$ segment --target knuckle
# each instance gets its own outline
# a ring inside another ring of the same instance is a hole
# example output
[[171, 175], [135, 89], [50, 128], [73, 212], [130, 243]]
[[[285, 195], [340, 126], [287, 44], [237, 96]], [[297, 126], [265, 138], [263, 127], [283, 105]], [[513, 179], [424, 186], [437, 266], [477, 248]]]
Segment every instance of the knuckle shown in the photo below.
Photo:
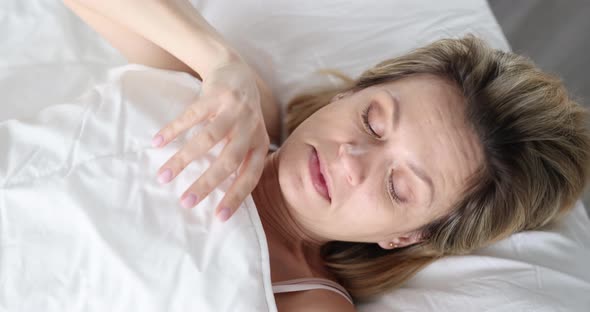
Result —
[[230, 194], [228, 194], [225, 201], [225, 205], [233, 211], [234, 210], [236, 210], [232, 207], [236, 207], [238, 204], [238, 195], [234, 193]]
[[256, 123], [255, 123], [244, 121], [245, 122], [241, 123], [242, 129], [241, 127], [242, 131], [240, 134], [242, 134], [248, 137], [250, 137], [255, 133], [257, 128]]
[[207, 193], [211, 191], [212, 190], [214, 186], [212, 182], [209, 178], [205, 177], [201, 179], [200, 179], [198, 183], [197, 184], [197, 190], [198, 190], [203, 193]]
[[[240, 105], [239, 108], [240, 108], [239, 112], [240, 116], [246, 116], [250, 119], [248, 120], [255, 120], [256, 112], [256, 110], [250, 105]], [[251, 124], [257, 124], [257, 122], [251, 122]]]
[[170, 134], [175, 135], [180, 132], [181, 128], [182, 130], [182, 125], [180, 121], [178, 120], [176, 120], [172, 122], [167, 128]]
[[220, 101], [227, 103], [229, 102], [230, 103], [235, 102], [238, 98], [238, 93], [235, 91], [230, 89], [227, 89], [220, 91], [219, 96]]
[[256, 185], [259, 179], [254, 175], [253, 174], [249, 174], [244, 177], [244, 187], [252, 187]]
[[253, 133], [259, 132], [257, 133], [265, 134], [264, 137], [266, 139], [268, 139], [268, 136], [266, 132], [266, 129], [263, 123], [262, 122], [252, 125], [252, 126], [250, 131]]
[[188, 164], [189, 163], [192, 161], [191, 156], [185, 149], [180, 150], [177, 154], [173, 159], [175, 164], [182, 168], [186, 167]]
[[[237, 192], [233, 194], [228, 198], [228, 203], [230, 203], [230, 206], [233, 207], [239, 207], [239, 206], [243, 201], [247, 195], [248, 194], [243, 194], [243, 192]], [[233, 212], [236, 209], [232, 209]]]
[[197, 113], [193, 108], [189, 107], [185, 112], [182, 117], [182, 122], [186, 124], [186, 123], [190, 123], [196, 118], [197, 114]]
[[257, 106], [249, 105], [243, 105], [244, 112], [248, 114], [250, 115], [248, 116], [255, 116], [257, 112], [256, 107]]
[[166, 137], [169, 137], [174, 134], [174, 130], [173, 126], [174, 122], [172, 122], [168, 124], [161, 129], [160, 134], [161, 134]]
[[240, 161], [237, 157], [233, 156], [232, 156], [230, 157], [228, 157], [224, 162], [222, 166], [226, 173], [227, 171], [228, 173], [233, 171], [236, 170], [240, 163]]
[[215, 135], [209, 130], [206, 131], [201, 134], [201, 139], [204, 144], [208, 146], [213, 145], [217, 142]]

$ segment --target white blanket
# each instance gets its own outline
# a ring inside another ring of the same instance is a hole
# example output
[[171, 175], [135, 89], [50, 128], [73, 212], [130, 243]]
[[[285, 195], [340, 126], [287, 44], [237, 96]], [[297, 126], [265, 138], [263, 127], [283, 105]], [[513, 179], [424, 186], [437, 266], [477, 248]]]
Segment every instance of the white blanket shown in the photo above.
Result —
[[250, 196], [228, 223], [222, 224], [213, 216], [213, 209], [221, 199], [228, 181], [191, 211], [181, 208], [178, 198], [220, 151], [221, 145], [216, 146], [207, 157], [192, 163], [170, 185], [160, 186], [155, 177], [156, 170], [180, 147], [184, 137], [160, 150], [150, 148], [151, 136], [163, 125], [179, 115], [185, 105], [196, 98], [200, 83], [188, 75], [129, 65], [109, 72], [108, 83], [94, 88], [76, 101], [48, 107], [32, 118], [0, 122], [0, 143], [8, 151], [0, 154], [0, 311], [184, 311], [188, 308], [194, 311], [263, 311], [275, 309], [270, 283], [268, 255], [265, 238], [253, 201]]

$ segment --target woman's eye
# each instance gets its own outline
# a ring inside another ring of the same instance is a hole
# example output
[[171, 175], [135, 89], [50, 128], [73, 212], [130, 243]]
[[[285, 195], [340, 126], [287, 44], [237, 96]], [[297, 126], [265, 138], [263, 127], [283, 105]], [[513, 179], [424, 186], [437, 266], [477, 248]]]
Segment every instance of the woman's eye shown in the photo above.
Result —
[[395, 202], [399, 203], [406, 202], [398, 196], [396, 190], [395, 191], [395, 186], [393, 182], [393, 171], [389, 176], [388, 180], [387, 189], [387, 190], [389, 194]]
[[381, 138], [381, 137], [375, 130], [371, 125], [369, 121], [369, 114], [373, 106], [371, 102], [365, 109], [364, 108], [362, 115], [363, 125], [366, 131], [367, 131], [373, 136], [377, 138]]

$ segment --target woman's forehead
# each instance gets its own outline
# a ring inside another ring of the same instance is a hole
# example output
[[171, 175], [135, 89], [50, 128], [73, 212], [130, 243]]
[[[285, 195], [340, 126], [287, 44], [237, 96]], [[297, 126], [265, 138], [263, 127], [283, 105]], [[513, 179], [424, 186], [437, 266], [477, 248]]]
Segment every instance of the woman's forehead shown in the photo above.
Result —
[[429, 92], [435, 91], [438, 93], [443, 92], [450, 96], [462, 98], [459, 86], [448, 79], [444, 77], [432, 74], [415, 74], [409, 76], [386, 82], [367, 88], [367, 90], [373, 89], [370, 92], [377, 92], [383, 90], [394, 92], [408, 89], [412, 90], [415, 89], [419, 89], [424, 92], [416, 93], [419, 95], [427, 91], [422, 88], [428, 88]]
[[455, 200], [459, 193], [464, 187], [467, 180], [480, 166], [483, 160], [481, 145], [475, 132], [465, 117], [466, 102], [458, 87], [447, 80], [433, 75], [417, 75], [380, 85], [371, 92], [387, 91], [392, 93], [399, 102], [400, 125], [397, 129], [399, 142], [404, 145], [403, 149], [407, 154], [408, 160], [420, 167], [430, 176], [437, 194], [433, 200], [439, 207]]

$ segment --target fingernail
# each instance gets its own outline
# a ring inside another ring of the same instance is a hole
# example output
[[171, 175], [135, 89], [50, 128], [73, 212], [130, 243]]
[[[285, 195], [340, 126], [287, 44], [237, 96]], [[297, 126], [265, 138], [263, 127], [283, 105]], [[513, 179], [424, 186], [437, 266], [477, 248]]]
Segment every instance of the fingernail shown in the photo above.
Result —
[[153, 138], [152, 142], [152, 146], [154, 147], [158, 147], [163, 143], [163, 139], [162, 135], [157, 135], [157, 136]]
[[163, 171], [163, 172], [159, 174], [158, 179], [159, 183], [164, 184], [164, 183], [168, 183], [172, 178], [172, 171], [169, 169], [167, 169]]
[[225, 207], [227, 208], [223, 208], [217, 215], [219, 219], [223, 222], [224, 222], [229, 219], [230, 215], [231, 212], [230, 212], [229, 208]]
[[181, 203], [184, 208], [190, 208], [194, 206], [197, 200], [197, 198], [194, 194], [190, 194], [183, 199]]

